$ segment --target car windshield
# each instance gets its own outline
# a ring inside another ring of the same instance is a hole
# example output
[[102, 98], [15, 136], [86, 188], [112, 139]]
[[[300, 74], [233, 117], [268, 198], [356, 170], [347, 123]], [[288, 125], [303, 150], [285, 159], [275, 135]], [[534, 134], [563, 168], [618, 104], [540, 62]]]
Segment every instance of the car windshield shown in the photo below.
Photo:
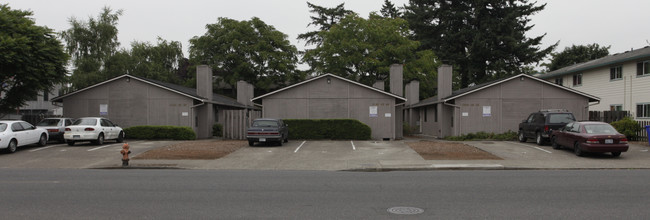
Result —
[[575, 121], [575, 120], [572, 114], [549, 114], [549, 123], [567, 123]]
[[252, 126], [255, 127], [274, 127], [278, 126], [278, 123], [276, 121], [264, 120], [260, 120], [258, 121], [254, 121]]
[[0, 132], [4, 132], [6, 130], [7, 126], [7, 124], [5, 123], [0, 123]]
[[97, 123], [97, 119], [86, 118], [82, 118], [75, 121], [72, 125], [96, 125]]
[[57, 126], [60, 120], [58, 119], [45, 119], [41, 121], [35, 126]]
[[585, 125], [584, 128], [587, 134], [617, 134], [617, 132], [615, 128], [608, 124], [596, 124], [592, 125]]

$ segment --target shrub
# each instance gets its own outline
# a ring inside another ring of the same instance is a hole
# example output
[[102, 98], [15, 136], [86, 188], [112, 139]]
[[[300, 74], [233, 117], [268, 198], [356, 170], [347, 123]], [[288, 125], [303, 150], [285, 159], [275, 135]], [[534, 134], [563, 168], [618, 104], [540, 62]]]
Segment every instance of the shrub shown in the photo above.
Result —
[[418, 126], [412, 126], [405, 122], [403, 124], [403, 129], [404, 135], [410, 135], [418, 132], [419, 128]]
[[641, 129], [640, 125], [630, 117], [626, 117], [618, 121], [612, 122], [611, 125], [620, 133], [625, 135], [628, 139], [632, 139], [636, 137], [637, 132]]
[[320, 139], [343, 140], [367, 140], [371, 138], [371, 128], [357, 120], [351, 119], [286, 119], [285, 122], [288, 126], [289, 130], [289, 137], [293, 139]]
[[135, 126], [124, 129], [127, 137], [133, 139], [138, 139], [157, 140], [161, 139], [184, 140], [192, 140], [196, 139], [196, 135], [194, 131], [190, 127], [170, 126]]
[[444, 138], [445, 140], [456, 141], [482, 140], [487, 140], [508, 141], [512, 141], [517, 140], [517, 133], [513, 131], [509, 131], [504, 133], [498, 134], [484, 132], [470, 133], [464, 135], [458, 136], [449, 136]]
[[224, 136], [223, 135], [223, 126], [220, 124], [214, 124], [213, 127], [213, 136], [220, 137]]

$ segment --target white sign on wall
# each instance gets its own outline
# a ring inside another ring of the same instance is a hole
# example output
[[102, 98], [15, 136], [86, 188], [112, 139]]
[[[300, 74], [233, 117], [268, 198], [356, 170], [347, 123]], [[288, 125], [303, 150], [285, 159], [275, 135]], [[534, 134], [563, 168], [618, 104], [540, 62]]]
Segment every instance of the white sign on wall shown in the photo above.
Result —
[[99, 108], [100, 108], [99, 112], [101, 116], [108, 115], [108, 104], [100, 104]]
[[182, 116], [187, 116], [190, 114], [187, 112], [182, 112]]
[[462, 112], [462, 116], [465, 117], [469, 116], [469, 113], [467, 112]]
[[483, 106], [483, 117], [490, 117], [491, 115], [491, 106]]
[[391, 113], [385, 113], [385, 117], [389, 118], [393, 116], [392, 115]]
[[378, 110], [377, 106], [369, 106], [369, 116], [372, 117], [378, 117]]

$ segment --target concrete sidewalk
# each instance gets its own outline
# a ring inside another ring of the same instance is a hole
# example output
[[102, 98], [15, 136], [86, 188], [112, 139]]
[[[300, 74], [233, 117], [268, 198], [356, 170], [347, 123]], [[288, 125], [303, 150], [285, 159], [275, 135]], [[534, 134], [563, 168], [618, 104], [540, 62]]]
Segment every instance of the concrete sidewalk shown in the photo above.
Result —
[[[555, 150], [550, 146], [538, 146], [533, 143], [505, 142], [497, 141], [471, 141], [463, 143], [476, 147], [502, 158], [504, 160], [425, 160], [405, 143], [413, 141], [433, 140], [428, 137], [418, 137], [395, 141], [299, 141], [293, 140], [281, 147], [273, 146], [267, 146], [245, 147], [225, 157], [214, 160], [130, 160], [130, 168], [168, 168], [191, 169], [261, 170], [314, 170], [337, 171], [378, 171], [413, 170], [480, 169], [650, 169], [650, 156], [649, 147], [640, 143], [631, 143], [629, 152], [625, 152], [619, 157], [613, 157], [608, 154], [596, 154], [583, 157], [576, 157], [571, 150]], [[121, 168], [121, 163], [114, 162], [100, 165], [94, 168]]]

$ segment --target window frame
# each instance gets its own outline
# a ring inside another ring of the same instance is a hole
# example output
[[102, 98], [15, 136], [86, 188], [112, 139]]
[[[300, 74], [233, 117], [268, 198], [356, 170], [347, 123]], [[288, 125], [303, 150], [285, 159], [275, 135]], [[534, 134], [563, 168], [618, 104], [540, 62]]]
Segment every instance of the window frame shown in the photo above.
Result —
[[610, 81], [614, 81], [621, 80], [623, 76], [623, 71], [622, 66], [615, 66], [610, 68]]
[[[610, 111], [624, 111], [623, 109], [623, 105], [621, 104], [611, 104], [610, 107]], [[617, 108], [620, 108], [620, 110], [617, 110]]]
[[[639, 118], [650, 118], [650, 103], [646, 102], [644, 103], [636, 103], [636, 112], [637, 110], [636, 117]], [[646, 113], [648, 114], [643, 114]]]
[[643, 61], [637, 62], [637, 71], [636, 75], [637, 77], [641, 77], [650, 76], [650, 60], [647, 60]]
[[576, 86], [582, 86], [582, 73], [577, 73], [579, 74], [574, 74], [572, 78], [573, 78], [573, 84], [574, 88]]
[[555, 78], [555, 84], [563, 86], [563, 78], [561, 77], [557, 78]]

